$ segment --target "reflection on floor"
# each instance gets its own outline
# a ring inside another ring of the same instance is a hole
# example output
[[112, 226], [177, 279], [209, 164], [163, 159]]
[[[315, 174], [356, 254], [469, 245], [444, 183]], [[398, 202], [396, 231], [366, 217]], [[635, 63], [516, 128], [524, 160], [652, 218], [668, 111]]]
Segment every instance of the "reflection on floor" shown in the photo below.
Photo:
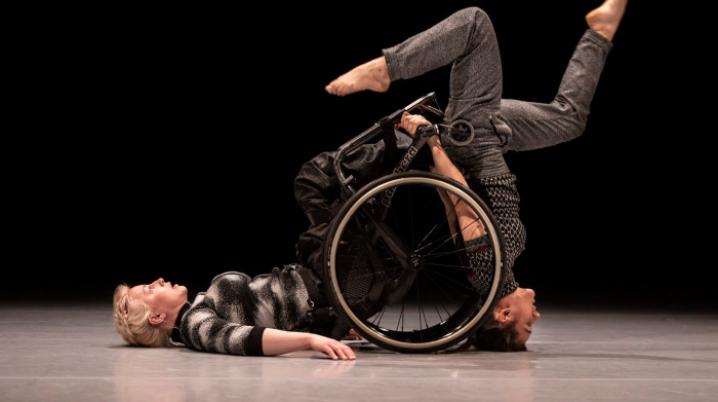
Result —
[[151, 349], [126, 347], [112, 327], [110, 305], [34, 306], [0, 306], [0, 400], [5, 401], [180, 401], [236, 399], [244, 401], [265, 400], [337, 401], [342, 400], [433, 400], [581, 401], [597, 400], [644, 401], [714, 401], [718, 392], [718, 315], [642, 312], [577, 312], [545, 307], [529, 344], [529, 352], [513, 353], [466, 352], [450, 354], [403, 355], [372, 348], [359, 350], [356, 362], [335, 362], [311, 352], [301, 352], [277, 358], [255, 358], [199, 353], [182, 348], [168, 349]]

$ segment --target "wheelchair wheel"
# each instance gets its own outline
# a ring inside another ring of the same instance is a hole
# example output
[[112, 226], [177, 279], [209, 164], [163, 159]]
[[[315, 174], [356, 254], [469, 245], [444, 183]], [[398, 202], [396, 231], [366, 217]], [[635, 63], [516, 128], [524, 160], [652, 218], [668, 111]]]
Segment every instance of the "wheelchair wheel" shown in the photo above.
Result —
[[[333, 221], [325, 243], [324, 256], [328, 294], [340, 316], [365, 338], [382, 347], [399, 352], [428, 352], [448, 348], [466, 338], [490, 313], [503, 278], [502, 271], [503, 242], [494, 219], [486, 205], [475, 193], [456, 182], [435, 174], [419, 172], [408, 172], [386, 176], [368, 184], [348, 199]], [[483, 236], [464, 242], [464, 236], [478, 227]], [[461, 206], [461, 221], [457, 217], [457, 205]], [[453, 205], [444, 200], [453, 200]]]

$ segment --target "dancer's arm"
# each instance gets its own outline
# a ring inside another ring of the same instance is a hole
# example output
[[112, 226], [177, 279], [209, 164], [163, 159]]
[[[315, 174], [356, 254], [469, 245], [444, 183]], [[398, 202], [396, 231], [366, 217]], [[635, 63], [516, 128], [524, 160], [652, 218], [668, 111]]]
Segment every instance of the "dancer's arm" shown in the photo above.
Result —
[[[461, 201], [459, 197], [453, 193], [444, 191], [441, 198], [447, 208], [447, 212], [454, 210], [456, 214], [463, 239], [467, 241], [477, 238], [485, 234], [485, 230], [478, 216], [465, 202]], [[444, 176], [455, 181], [468, 188], [468, 185], [463, 175], [450, 159], [443, 148], [438, 136], [431, 136], [428, 140], [428, 146], [430, 147], [434, 163], [433, 172]], [[422, 116], [405, 113], [402, 117], [399, 126], [413, 136], [420, 125], [432, 124]], [[452, 234], [455, 234], [452, 219], [447, 215], [447, 219], [449, 219]]]
[[346, 345], [336, 340], [312, 333], [295, 332], [279, 330], [267, 328], [263, 333], [262, 344], [264, 355], [279, 355], [296, 351], [310, 349], [323, 353], [335, 360], [351, 360], [355, 359], [355, 355], [352, 349]]
[[[189, 311], [187, 317], [183, 319], [181, 331], [189, 342], [186, 346], [196, 350], [208, 352], [255, 356], [261, 355], [272, 356], [303, 350], [310, 349], [326, 354], [333, 359], [349, 360], [355, 358], [354, 352], [347, 346], [333, 339], [311, 333], [287, 331], [248, 325], [229, 321], [219, 316], [215, 310], [209, 306], [200, 306]], [[201, 321], [201, 325], [196, 324]]]

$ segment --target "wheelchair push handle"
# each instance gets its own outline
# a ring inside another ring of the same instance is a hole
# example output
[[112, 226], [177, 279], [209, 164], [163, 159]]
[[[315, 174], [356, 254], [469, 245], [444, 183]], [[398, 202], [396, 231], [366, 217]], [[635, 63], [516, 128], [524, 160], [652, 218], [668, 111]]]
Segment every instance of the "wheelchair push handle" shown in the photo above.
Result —
[[423, 124], [418, 127], [416, 131], [416, 136], [418, 137], [422, 137], [427, 138], [431, 136], [439, 133], [438, 125], [434, 124], [433, 125], [427, 124]]
[[[350, 195], [355, 191], [349, 186], [354, 179], [352, 175], [346, 175], [342, 168], [342, 162], [345, 156], [357, 148], [380, 136], [391, 137], [395, 136], [395, 127], [401, 119], [402, 113], [421, 114], [433, 122], [441, 122], [445, 117], [444, 113], [440, 107], [433, 91], [416, 100], [407, 106], [396, 111], [382, 118], [373, 125], [338, 148], [333, 164], [342, 192]], [[461, 120], [455, 120], [448, 124], [442, 123], [433, 124], [421, 131], [417, 130], [424, 140], [438, 131], [443, 144], [455, 146], [464, 146], [474, 141], [474, 128], [469, 121]]]
[[432, 124], [434, 125], [425, 124], [418, 127], [416, 133], [417, 137], [427, 138], [436, 134], [440, 135], [442, 142], [447, 143], [447, 142], [455, 146], [464, 146], [470, 144], [473, 140], [475, 135], [473, 125], [464, 120], [457, 120], [449, 124]]

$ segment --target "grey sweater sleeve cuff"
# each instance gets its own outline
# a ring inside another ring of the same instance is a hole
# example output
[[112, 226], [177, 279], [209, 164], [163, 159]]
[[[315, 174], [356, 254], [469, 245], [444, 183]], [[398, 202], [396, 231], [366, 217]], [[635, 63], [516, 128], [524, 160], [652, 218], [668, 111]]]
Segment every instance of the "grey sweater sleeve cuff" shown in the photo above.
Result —
[[400, 64], [397, 58], [396, 51], [396, 46], [393, 47], [382, 49], [382, 53], [384, 56], [387, 64], [388, 70], [388, 74], [391, 82], [395, 81], [401, 78]]
[[266, 328], [265, 327], [255, 326], [250, 332], [247, 338], [246, 343], [245, 352], [247, 356], [263, 356], [262, 341], [263, 333]]

